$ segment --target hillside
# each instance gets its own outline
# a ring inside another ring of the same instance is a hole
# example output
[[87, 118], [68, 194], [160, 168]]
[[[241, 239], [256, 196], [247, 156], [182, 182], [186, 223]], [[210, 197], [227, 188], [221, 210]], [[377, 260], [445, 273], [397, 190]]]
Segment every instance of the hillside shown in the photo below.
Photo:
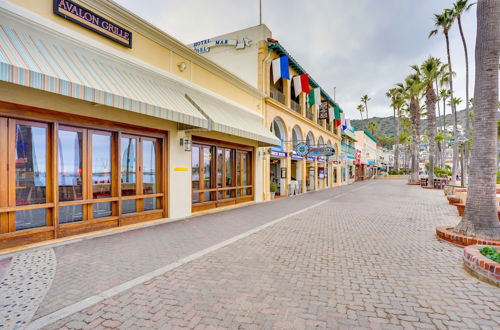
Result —
[[[369, 122], [373, 121], [377, 123], [378, 127], [376, 131], [376, 136], [380, 136], [395, 137], [395, 130], [394, 121], [392, 116], [389, 117], [375, 117], [367, 119], [361, 120], [351, 120], [351, 124], [355, 127], [356, 130], [365, 130]], [[465, 126], [465, 109], [457, 112], [459, 125]], [[453, 115], [447, 113], [446, 117], [446, 121], [447, 125], [452, 125], [453, 121]], [[427, 123], [426, 119], [423, 119], [421, 122], [422, 131], [426, 129]], [[440, 127], [442, 124], [442, 115], [437, 122]]]

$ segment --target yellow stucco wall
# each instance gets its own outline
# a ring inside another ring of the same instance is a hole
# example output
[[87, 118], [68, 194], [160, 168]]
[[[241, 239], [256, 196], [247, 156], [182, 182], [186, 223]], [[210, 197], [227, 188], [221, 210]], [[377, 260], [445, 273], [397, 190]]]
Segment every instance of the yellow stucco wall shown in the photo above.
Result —
[[[261, 104], [261, 98], [250, 91], [250, 85], [247, 89], [236, 86], [233, 82], [216, 74], [209, 69], [205, 68], [193, 63], [184, 56], [168, 48], [145, 36], [132, 28], [125, 22], [120, 21], [82, 3], [81, 1], [72, 0], [125, 28], [132, 32], [132, 48], [128, 48], [70, 21], [63, 18], [53, 13], [53, 0], [8, 0], [11, 2], [48, 19], [84, 35], [124, 53], [137, 58], [161, 69], [172, 73], [186, 80], [197, 84], [244, 106], [248, 108], [262, 113]], [[185, 70], [181, 70], [178, 65], [183, 62], [186, 66]], [[194, 55], [193, 51], [186, 47], [186, 54]]]

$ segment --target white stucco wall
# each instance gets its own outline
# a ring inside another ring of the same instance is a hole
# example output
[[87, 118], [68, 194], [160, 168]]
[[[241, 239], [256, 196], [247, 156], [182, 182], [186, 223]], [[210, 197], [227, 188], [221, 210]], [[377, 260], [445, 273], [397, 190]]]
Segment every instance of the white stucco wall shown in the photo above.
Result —
[[[211, 60], [222, 67], [231, 72], [243, 80], [258, 89], [258, 41], [265, 40], [273, 35], [266, 25], [259, 25], [253, 27], [210, 38], [210, 40], [233, 39], [241, 40], [244, 38], [252, 40], [250, 46], [243, 49], [237, 49], [233, 46], [228, 45], [222, 46], [211, 47], [209, 51], [199, 54]], [[193, 47], [193, 43], [188, 46]]]

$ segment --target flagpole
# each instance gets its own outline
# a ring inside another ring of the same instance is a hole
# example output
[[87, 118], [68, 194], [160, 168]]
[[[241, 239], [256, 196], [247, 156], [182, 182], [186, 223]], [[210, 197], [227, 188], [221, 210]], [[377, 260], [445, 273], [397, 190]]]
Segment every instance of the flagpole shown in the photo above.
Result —
[[259, 0], [259, 25], [262, 25], [262, 0]]

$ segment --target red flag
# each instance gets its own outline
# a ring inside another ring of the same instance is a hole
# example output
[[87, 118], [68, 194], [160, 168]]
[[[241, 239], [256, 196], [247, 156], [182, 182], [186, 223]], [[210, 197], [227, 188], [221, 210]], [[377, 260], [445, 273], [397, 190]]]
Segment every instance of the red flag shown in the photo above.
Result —
[[301, 75], [300, 74], [301, 85], [302, 91], [307, 94], [310, 94], [309, 81], [308, 74], [306, 73]]

